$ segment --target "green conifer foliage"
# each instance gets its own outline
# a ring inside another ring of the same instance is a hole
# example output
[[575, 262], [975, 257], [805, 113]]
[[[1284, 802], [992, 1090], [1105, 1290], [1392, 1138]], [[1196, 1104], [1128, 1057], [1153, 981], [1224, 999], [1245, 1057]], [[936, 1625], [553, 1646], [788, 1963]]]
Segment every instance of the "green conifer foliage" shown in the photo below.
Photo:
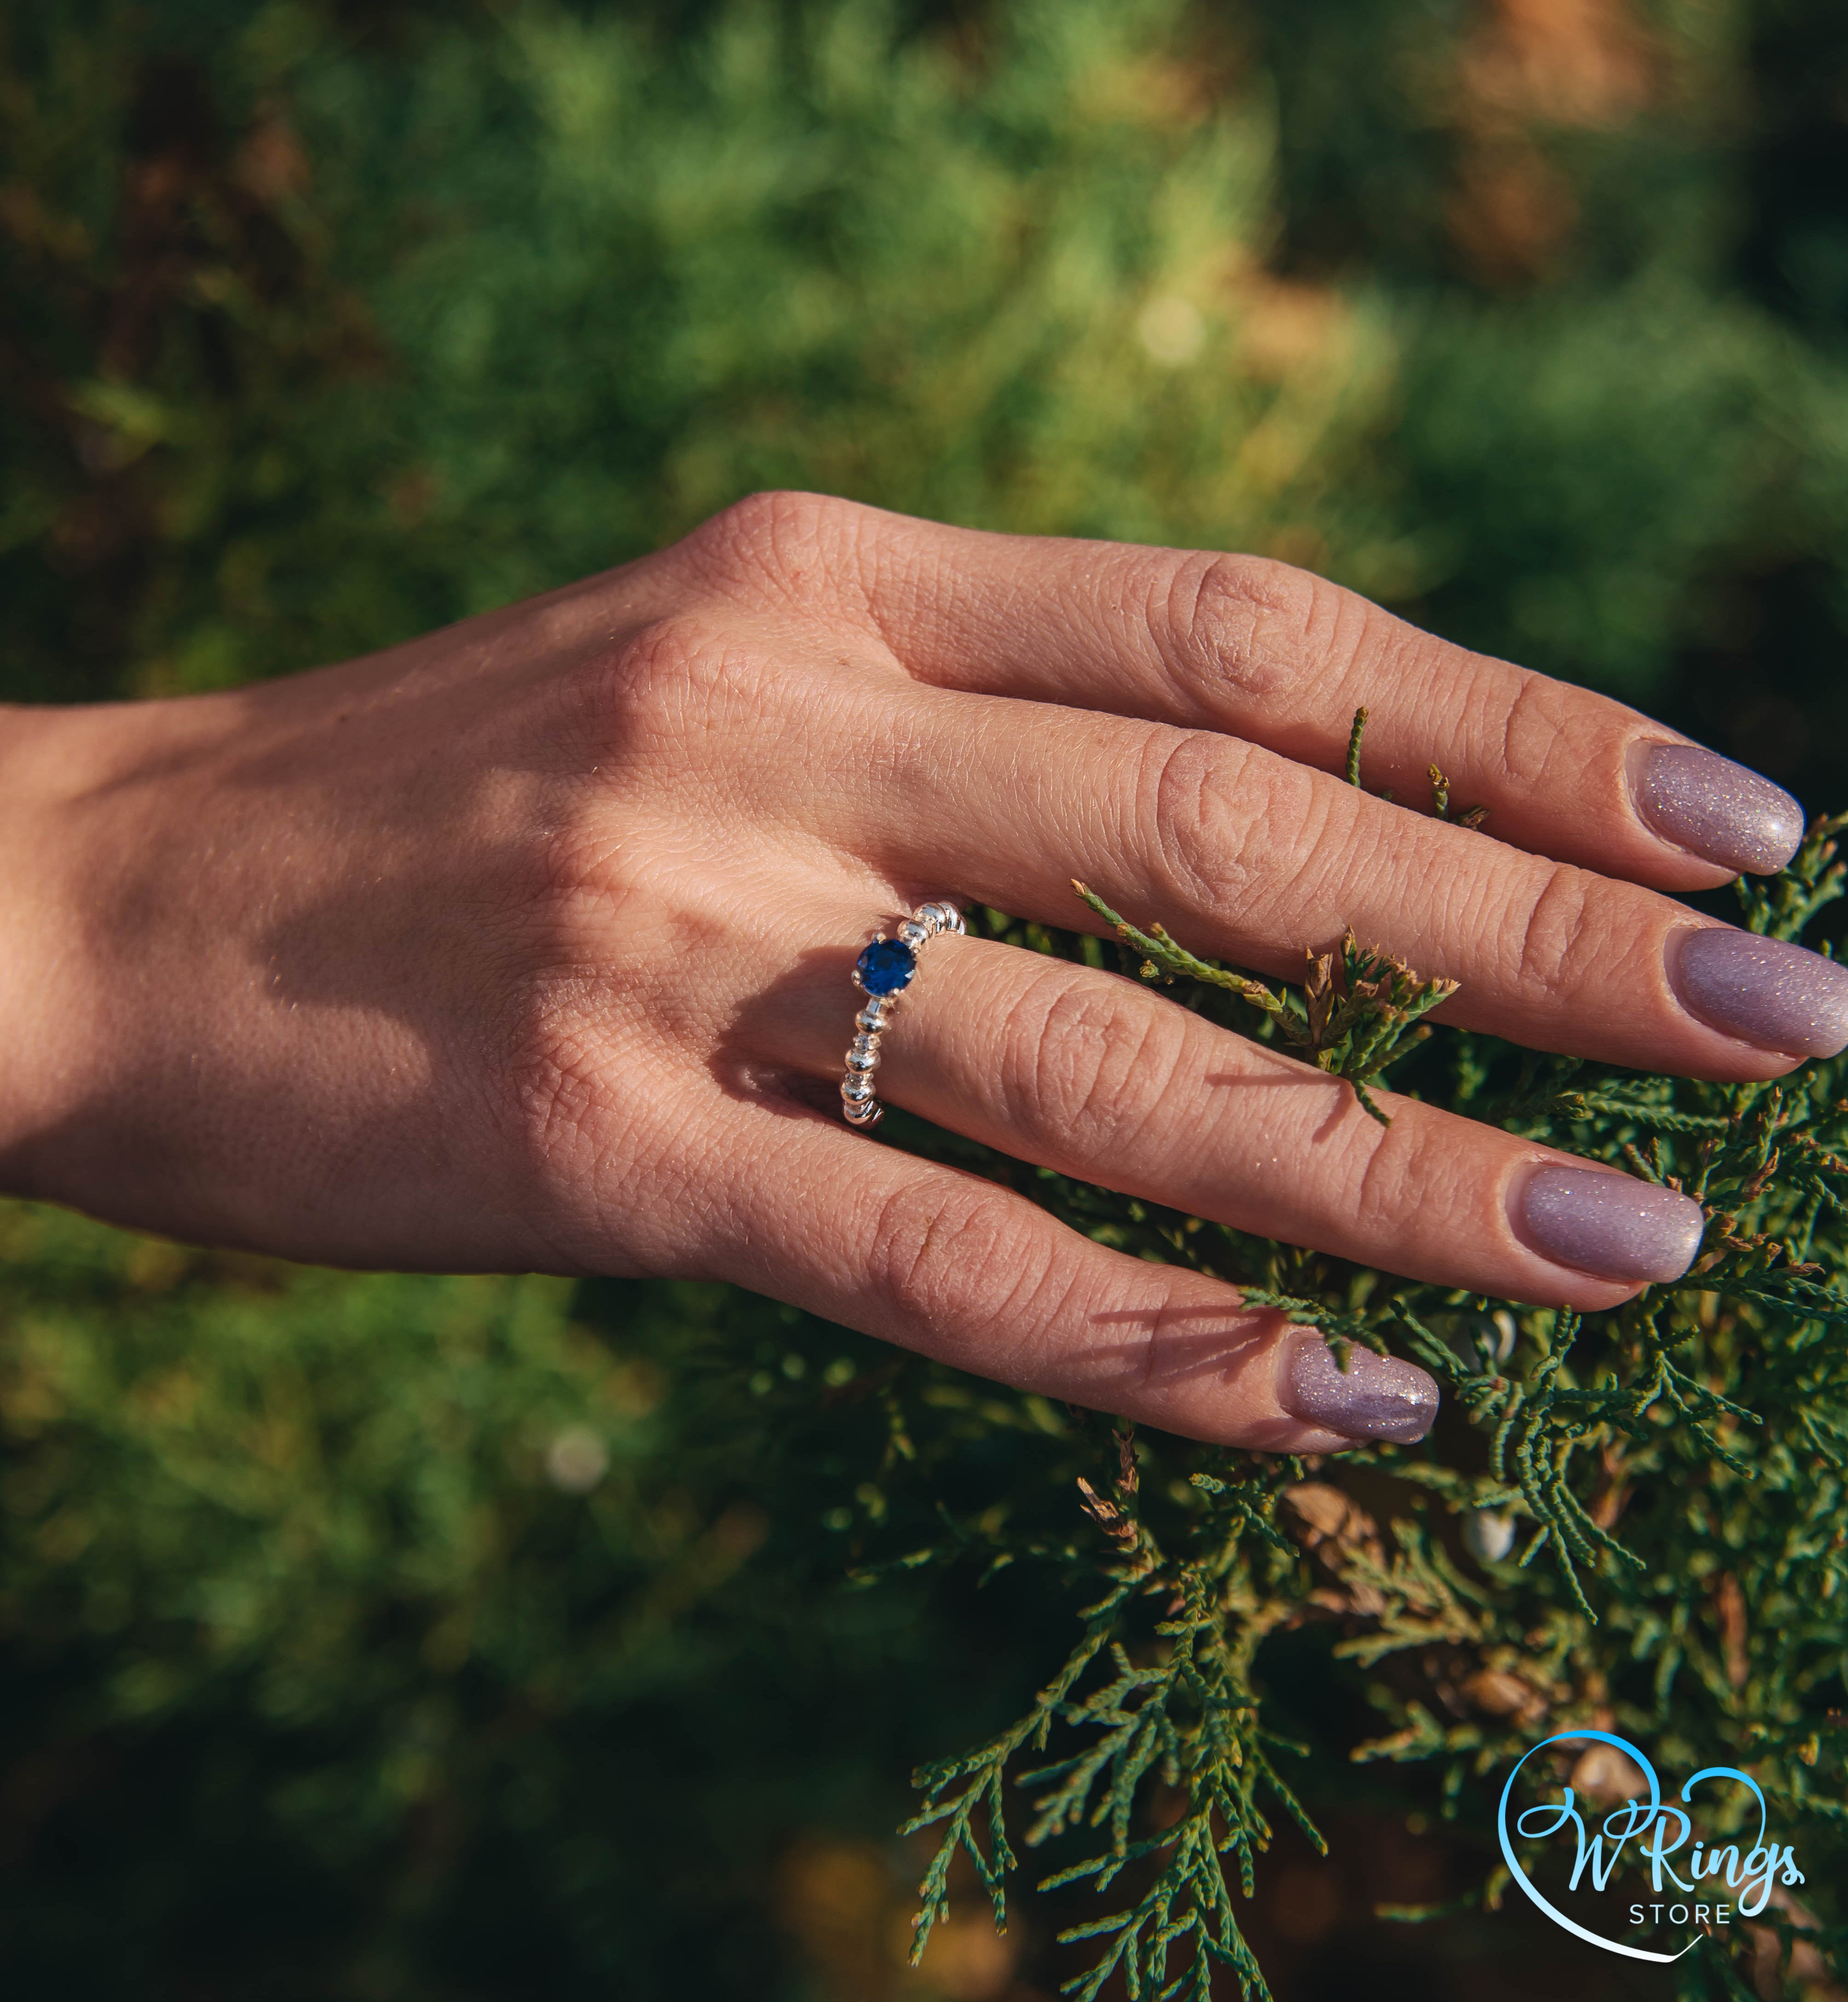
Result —
[[[1308, 1467], [1199, 1449], [956, 1375], [755, 1299], [704, 1287], [336, 1275], [176, 1250], [16, 1205], [0, 1216], [0, 1903], [15, 1979], [51, 1993], [343, 1996], [832, 1994], [782, 1936], [791, 1828], [887, 1829], [916, 1763], [922, 1997], [971, 1903], [1010, 1913], [1027, 1979], [1093, 1997], [1259, 1991], [1267, 1865], [1299, 1822], [1337, 1832], [1349, 1803], [1448, 1829], [1456, 1899], [1437, 1922], [1498, 1993], [1497, 1955], [1530, 1952], [1487, 1833], [1500, 1776], [1545, 1731], [1596, 1721], [1651, 1745], [1665, 1769], [1747, 1765], [1805, 1860], [1804, 1901], [1689, 1956], [1658, 1993], [1766, 1995], [1845, 1967], [1839, 1904], [1848, 1070], [1811, 1064], [1777, 1086], [1721, 1087], [1573, 1066], [1444, 1028], [1441, 992], [1357, 940], [1310, 939], [1300, 992], [1200, 961], [1149, 912], [1073, 904], [1070, 932], [979, 915], [990, 936], [1161, 982], [1173, 1003], [1302, 1052], [1366, 1095], [1376, 1079], [1695, 1193], [1710, 1219], [1695, 1273], [1584, 1322], [1363, 1271], [1009, 1162], [894, 1112], [879, 1138], [980, 1168], [1114, 1247], [1234, 1278], [1344, 1343], [1383, 1345], [1441, 1377], [1446, 1411], [1428, 1442]], [[646, 552], [753, 486], [807, 486], [981, 526], [1263, 550], [1326, 572], [1476, 645], [1672, 707], [1689, 649], [1756, 645], [1749, 609], [1799, 574], [1820, 682], [1847, 631], [1848, 403], [1827, 176], [1809, 174], [1764, 278], [1739, 242], [1764, 173], [1826, 127], [1839, 30], [1794, 6], [1557, 9], [1368, 1], [1017, 0], [910, 12], [869, 0], [482, 9], [79, 0], [0, 15], [0, 688], [26, 698], [193, 690], [350, 654]], [[1840, 880], [1829, 823], [1745, 917], [1779, 936], [1828, 934]], [[1809, 714], [1839, 739], [1847, 713], [1825, 689]], [[1474, 823], [1434, 769], [1431, 810]], [[1753, 63], [1781, 123], [1754, 127]]]
[[[1018, 1723], [973, 1751], [922, 1767], [919, 1827], [942, 1826], [944, 1845], [923, 1883], [919, 1951], [944, 1910], [947, 1859], [961, 1846], [1003, 1915], [1006, 1875], [1020, 1864], [1007, 1835], [1009, 1774], [1020, 1789], [1025, 1847], [1082, 1828], [1085, 1854], [1044, 1881], [1121, 1886], [1112, 1908], [1066, 1934], [1099, 1949], [1071, 1991], [1092, 2002], [1114, 1975], [1131, 1995], [1206, 1997], [1218, 1963], [1248, 1993], [1268, 1994], [1222, 1878], [1230, 1868], [1248, 1896], [1278, 1812], [1313, 1826], [1292, 1788], [1261, 1690], [1266, 1638], [1322, 1617], [1338, 1658], [1403, 1669], [1369, 1691], [1389, 1729], [1352, 1749], [1355, 1760], [1433, 1763], [1445, 1814], [1486, 1836], [1500, 1778], [1536, 1739], [1579, 1724], [1620, 1731], [1688, 1769], [1724, 1763], [1750, 1769], [1818, 1889], [1833, 1881], [1841, 1822], [1842, 1508], [1848, 1293], [1832, 1283], [1848, 1264], [1848, 1066], [1815, 1062], [1776, 1085], [1696, 1085], [1522, 1053], [1472, 1033], [1400, 1041], [1448, 992], [1344, 942], [1339, 1004], [1327, 1000], [1328, 960], [1298, 996], [1196, 960], [1157, 930], [1145, 933], [1076, 885], [1149, 979], [1191, 982], [1189, 1003], [1230, 1026], [1304, 1050], [1363, 1093], [1394, 1054], [1414, 1057], [1399, 1083], [1509, 1130], [1685, 1191], [1709, 1212], [1701, 1254], [1687, 1276], [1602, 1316], [1536, 1310], [1400, 1280], [985, 1157], [980, 1164], [1105, 1243], [1246, 1285], [1246, 1297], [1348, 1343], [1408, 1355], [1439, 1378], [1451, 1416], [1418, 1448], [1362, 1448], [1320, 1468], [1090, 1426], [1066, 1502], [1068, 1536], [991, 1514], [960, 1524], [904, 1561], [1057, 1561], [1100, 1576], [1069, 1657]], [[1750, 929], [1791, 939], [1848, 886], [1835, 842], [1846, 817], [1819, 822], [1784, 876], [1740, 894]], [[1681, 1995], [1738, 1993], [1756, 1949], [1717, 1934], [1682, 1966]], [[990, 917], [992, 936], [1078, 959], [1090, 943]], [[1848, 1934], [1800, 1908], [1803, 1943], [1833, 1966]], [[1476, 1897], [1498, 1906], [1508, 1873], [1485, 1859]], [[1150, 1826], [1137, 1806], [1160, 1787], [1181, 1807]], [[1357, 1484], [1388, 1510], [1383, 1528], [1352, 1498]], [[1751, 1841], [1742, 1809], [1724, 1836]]]

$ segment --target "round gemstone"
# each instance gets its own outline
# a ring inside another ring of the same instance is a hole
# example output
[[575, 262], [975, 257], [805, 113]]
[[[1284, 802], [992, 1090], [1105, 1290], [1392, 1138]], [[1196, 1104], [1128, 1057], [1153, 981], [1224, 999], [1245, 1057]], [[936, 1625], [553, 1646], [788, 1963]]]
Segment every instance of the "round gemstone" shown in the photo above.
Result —
[[908, 985], [915, 971], [915, 956], [911, 947], [897, 939], [876, 940], [864, 948], [856, 961], [855, 970], [865, 991], [877, 996], [898, 992]]

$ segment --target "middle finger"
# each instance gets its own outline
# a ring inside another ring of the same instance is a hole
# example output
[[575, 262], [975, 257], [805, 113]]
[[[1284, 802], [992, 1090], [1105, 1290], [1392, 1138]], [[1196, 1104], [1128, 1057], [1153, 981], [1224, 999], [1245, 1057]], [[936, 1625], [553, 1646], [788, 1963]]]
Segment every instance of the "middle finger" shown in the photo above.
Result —
[[[1804, 1055], [1832, 1055], [1848, 1044], [1848, 969], [1807, 950], [1717, 924], [1660, 894], [1515, 849], [1435, 818], [1415, 814], [1277, 754], [1223, 734], [1087, 711], [907, 684], [888, 685], [879, 727], [887, 748], [848, 836], [865, 859], [894, 880], [954, 883], [965, 896], [1046, 923], [1100, 930], [1072, 894], [1076, 876], [1138, 923], [1159, 917], [1189, 948], [1275, 975], [1300, 974], [1305, 950], [1325, 950], [1348, 926], [1419, 971], [1460, 983], [1442, 1018], [1534, 1046], [1644, 1069], [1727, 1080], [1775, 1077]], [[855, 768], [844, 747], [832, 765], [843, 776]]]

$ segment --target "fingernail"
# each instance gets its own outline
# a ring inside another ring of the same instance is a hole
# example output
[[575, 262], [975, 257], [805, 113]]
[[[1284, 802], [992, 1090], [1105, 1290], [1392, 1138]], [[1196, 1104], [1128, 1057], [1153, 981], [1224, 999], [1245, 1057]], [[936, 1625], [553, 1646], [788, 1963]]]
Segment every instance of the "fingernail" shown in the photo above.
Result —
[[1689, 1267], [1700, 1246], [1705, 1217], [1699, 1203], [1679, 1192], [1620, 1173], [1567, 1167], [1544, 1167], [1530, 1176], [1518, 1195], [1518, 1235], [1546, 1257], [1577, 1271], [1617, 1281], [1658, 1281], [1678, 1278]]
[[1396, 1358], [1383, 1357], [1357, 1344], [1349, 1347], [1346, 1370], [1339, 1366], [1326, 1340], [1313, 1330], [1293, 1330], [1280, 1376], [1279, 1402], [1293, 1416], [1355, 1439], [1383, 1439], [1409, 1443], [1423, 1438], [1435, 1419], [1439, 1401], [1438, 1383], [1422, 1369]]
[[1848, 967], [1797, 945], [1726, 927], [1716, 926], [1678, 933], [1669, 941], [1667, 968], [1671, 984], [1684, 1007], [1707, 1024], [1772, 1050], [1801, 1056], [1832, 1056], [1848, 1046]]
[[1658, 835], [1702, 859], [1730, 870], [1761, 874], [1774, 873], [1787, 864], [1801, 843], [1804, 826], [1802, 807], [1790, 793], [1747, 768], [1696, 745], [1658, 744], [1639, 747], [1633, 790], [1639, 815]]

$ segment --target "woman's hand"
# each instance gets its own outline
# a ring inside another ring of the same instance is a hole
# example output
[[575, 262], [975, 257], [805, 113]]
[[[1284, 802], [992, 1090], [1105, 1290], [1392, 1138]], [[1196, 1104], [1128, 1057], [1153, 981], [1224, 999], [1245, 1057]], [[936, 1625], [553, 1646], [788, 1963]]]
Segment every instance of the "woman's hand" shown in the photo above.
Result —
[[[1303, 1452], [1425, 1429], [1437, 1392], [1422, 1371], [1362, 1354], [1344, 1376], [1322, 1345], [1215, 1281], [1103, 1249], [993, 1183], [906, 1155], [842, 1123], [835, 1091], [857, 1005], [847, 973], [866, 938], [929, 898], [982, 902], [1065, 927], [1083, 920], [1069, 881], [1244, 967], [1288, 975], [1344, 930], [1462, 988], [1442, 1017], [1544, 1048], [1716, 1079], [1767, 1078], [1848, 1042], [1848, 969], [1707, 921], [1663, 895], [1780, 866], [1801, 832], [1788, 796], [1616, 703], [1431, 639], [1311, 575], [1255, 559], [963, 532], [801, 494], [746, 500], [656, 557], [381, 654], [290, 681], [183, 701], [9, 714], [0, 1170], [9, 1188], [172, 1235], [348, 1264], [692, 1275], [733, 1280], [975, 1371], [1211, 1440]], [[1687, 1267], [1701, 1218], [1685, 1198], [1388, 1093], [1389, 1129], [1366, 1116], [1348, 1086], [1118, 978], [971, 939], [933, 941], [884, 1045], [880, 1096], [1009, 1153], [1186, 1211], [1446, 1285], [1595, 1310]], [[1350, 717], [1365, 702], [1369, 776], [1416, 798], [1435, 758], [1495, 839], [1372, 798], [1340, 779]]]

